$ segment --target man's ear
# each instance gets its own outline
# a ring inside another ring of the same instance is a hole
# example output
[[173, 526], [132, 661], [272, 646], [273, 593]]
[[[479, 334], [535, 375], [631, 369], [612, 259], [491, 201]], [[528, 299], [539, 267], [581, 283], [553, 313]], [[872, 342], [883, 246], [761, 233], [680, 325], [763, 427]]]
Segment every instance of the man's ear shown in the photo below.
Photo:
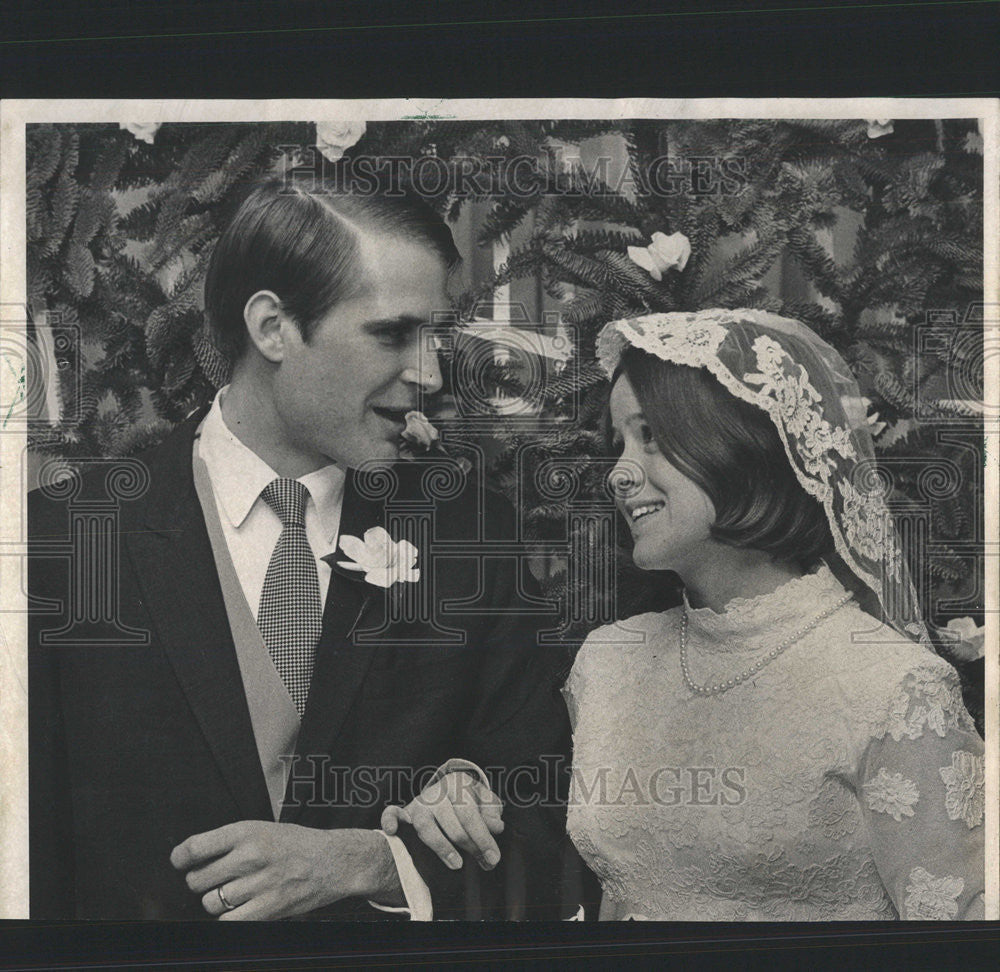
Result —
[[284, 341], [287, 328], [291, 323], [282, 307], [281, 301], [273, 291], [263, 290], [255, 293], [248, 300], [244, 309], [244, 318], [250, 341], [264, 358], [274, 363], [282, 362], [285, 352]]

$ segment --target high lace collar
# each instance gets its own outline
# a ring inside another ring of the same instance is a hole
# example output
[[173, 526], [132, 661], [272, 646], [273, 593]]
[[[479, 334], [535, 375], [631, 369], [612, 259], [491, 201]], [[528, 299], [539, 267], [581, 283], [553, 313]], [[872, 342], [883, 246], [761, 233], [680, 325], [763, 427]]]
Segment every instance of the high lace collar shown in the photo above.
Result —
[[845, 596], [847, 591], [825, 563], [816, 571], [788, 581], [772, 592], [751, 598], [737, 597], [728, 602], [721, 613], [707, 607], [693, 608], [684, 594], [684, 604], [688, 614], [689, 637], [697, 643], [698, 651], [754, 652], [759, 650], [765, 642], [770, 645], [779, 642], [785, 634], [792, 632]]

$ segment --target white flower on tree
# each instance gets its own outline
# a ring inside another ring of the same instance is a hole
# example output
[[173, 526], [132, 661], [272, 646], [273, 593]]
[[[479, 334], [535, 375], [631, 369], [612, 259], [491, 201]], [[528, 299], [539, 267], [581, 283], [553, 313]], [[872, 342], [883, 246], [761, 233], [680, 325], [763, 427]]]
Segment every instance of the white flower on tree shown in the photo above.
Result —
[[664, 273], [669, 269], [683, 271], [691, 255], [691, 243], [683, 233], [676, 232], [668, 236], [661, 232], [654, 232], [651, 237], [652, 243], [647, 247], [628, 246], [627, 252], [630, 259], [648, 272], [655, 280], [660, 281]]
[[971, 661], [984, 657], [985, 649], [985, 626], [978, 626], [971, 617], [952, 618], [943, 630], [946, 636], [957, 639], [958, 645], [954, 646], [960, 649], [962, 659]]
[[155, 136], [162, 123], [138, 122], [131, 122], [127, 123], [120, 123], [120, 129], [128, 131], [137, 139], [150, 144], [154, 143]]
[[341, 158], [346, 150], [358, 142], [366, 130], [366, 121], [332, 121], [324, 122], [316, 121], [316, 147], [321, 154], [330, 161], [336, 161]]
[[867, 134], [870, 139], [875, 139], [894, 132], [893, 120], [889, 119], [873, 119], [867, 121]]

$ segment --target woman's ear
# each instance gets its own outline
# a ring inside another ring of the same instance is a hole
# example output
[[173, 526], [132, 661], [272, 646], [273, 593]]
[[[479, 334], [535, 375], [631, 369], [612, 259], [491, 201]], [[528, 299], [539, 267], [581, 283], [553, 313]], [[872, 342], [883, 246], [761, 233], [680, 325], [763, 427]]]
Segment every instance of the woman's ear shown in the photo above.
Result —
[[261, 355], [270, 362], [279, 363], [284, 358], [284, 329], [282, 325], [288, 320], [279, 298], [271, 291], [263, 290], [255, 293], [248, 300], [244, 309], [244, 318], [250, 341]]

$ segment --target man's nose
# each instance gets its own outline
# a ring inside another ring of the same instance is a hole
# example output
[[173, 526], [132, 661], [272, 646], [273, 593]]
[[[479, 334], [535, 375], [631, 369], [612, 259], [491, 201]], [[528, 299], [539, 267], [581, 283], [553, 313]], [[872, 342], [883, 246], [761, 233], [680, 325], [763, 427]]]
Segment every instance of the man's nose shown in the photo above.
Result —
[[442, 388], [442, 376], [438, 352], [431, 342], [427, 341], [414, 349], [413, 358], [401, 374], [402, 380], [407, 383], [419, 385], [426, 394], [434, 394]]

